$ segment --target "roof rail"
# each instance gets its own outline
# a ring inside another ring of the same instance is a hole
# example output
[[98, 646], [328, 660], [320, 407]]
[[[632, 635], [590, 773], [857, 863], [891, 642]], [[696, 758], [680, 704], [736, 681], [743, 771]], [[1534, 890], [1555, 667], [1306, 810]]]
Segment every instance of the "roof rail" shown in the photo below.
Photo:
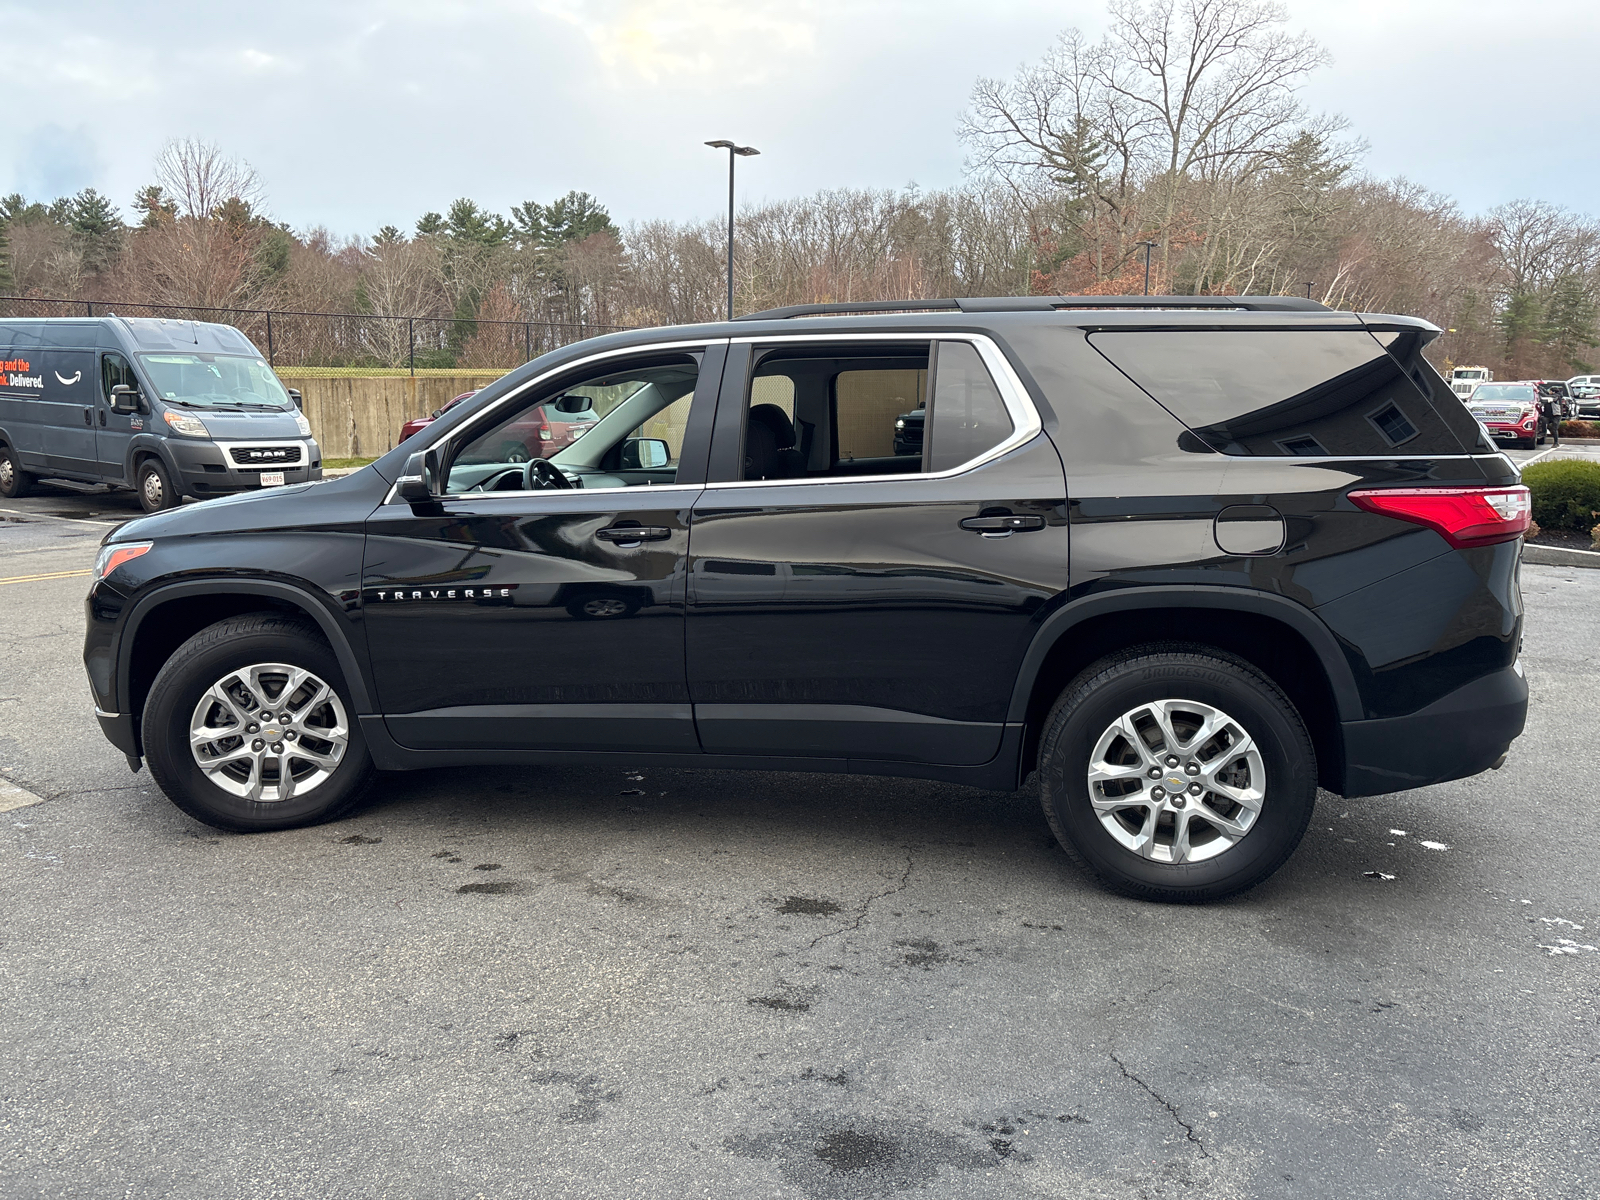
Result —
[[733, 318], [740, 321], [774, 320], [813, 316], [934, 311], [977, 313], [1095, 309], [1186, 309], [1264, 311], [1329, 311], [1326, 306], [1306, 298], [1284, 296], [1095, 296], [1036, 296], [874, 301], [796, 305], [766, 310]]

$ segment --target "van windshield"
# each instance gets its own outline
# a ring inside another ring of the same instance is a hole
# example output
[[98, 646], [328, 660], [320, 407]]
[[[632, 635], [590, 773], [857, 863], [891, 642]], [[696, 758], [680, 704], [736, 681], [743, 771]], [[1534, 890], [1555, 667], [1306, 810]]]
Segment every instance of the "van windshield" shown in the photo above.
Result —
[[204, 353], [163, 352], [142, 354], [138, 356], [150, 381], [162, 399], [189, 407], [285, 410], [293, 407], [285, 390], [265, 361], [257, 357]]

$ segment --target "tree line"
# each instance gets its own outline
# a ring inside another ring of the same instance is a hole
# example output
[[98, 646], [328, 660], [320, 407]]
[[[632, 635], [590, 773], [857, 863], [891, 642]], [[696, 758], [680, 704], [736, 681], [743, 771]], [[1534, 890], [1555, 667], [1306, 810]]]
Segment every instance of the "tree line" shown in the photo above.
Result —
[[[942, 191], [839, 189], [743, 207], [736, 220], [735, 297], [741, 312], [798, 303], [1001, 294], [1124, 294], [1153, 294], [1304, 294], [1338, 309], [1419, 314], [1449, 331], [1432, 350], [1440, 365], [1483, 364], [1503, 378], [1558, 377], [1593, 370], [1600, 338], [1600, 223], [1535, 198], [1512, 201], [1479, 216], [1404, 178], [1378, 179], [1360, 170], [1365, 147], [1338, 117], [1307, 110], [1298, 91], [1328, 57], [1309, 36], [1288, 32], [1281, 8], [1258, 0], [1111, 0], [1108, 32], [1096, 42], [1070, 29], [1041, 57], [1006, 79], [978, 79], [957, 132], [969, 151], [966, 182]], [[435, 351], [441, 365], [469, 365], [498, 355], [492, 321], [536, 321], [580, 326], [677, 324], [721, 317], [726, 265], [723, 221], [646, 220], [619, 227], [598, 199], [580, 191], [496, 213], [465, 197], [402, 228], [342, 239], [320, 228], [298, 232], [269, 219], [262, 180], [244, 163], [201, 141], [169, 143], [126, 217], [94, 188], [46, 202], [0, 197], [0, 294], [455, 319]], [[396, 366], [410, 349], [402, 325], [378, 323], [361, 338], [360, 357]]]

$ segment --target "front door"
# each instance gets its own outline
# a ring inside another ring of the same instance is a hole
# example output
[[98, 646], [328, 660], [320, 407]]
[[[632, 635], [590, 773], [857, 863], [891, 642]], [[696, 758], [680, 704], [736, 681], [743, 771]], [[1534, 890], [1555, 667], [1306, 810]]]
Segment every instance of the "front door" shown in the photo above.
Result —
[[109, 480], [123, 480], [132, 484], [132, 479], [126, 477], [128, 448], [136, 429], [144, 429], [146, 414], [113, 413], [111, 405], [111, 388], [122, 383], [138, 388], [138, 383], [125, 356], [115, 351], [103, 351], [100, 355], [100, 380], [96, 420], [96, 452], [100, 473]]
[[[704, 479], [704, 453], [720, 370], [699, 372], [702, 356], [722, 363], [719, 347], [606, 363], [532, 387], [488, 410], [454, 436], [437, 441], [442, 476], [435, 504], [386, 503], [368, 520], [362, 601], [379, 701], [396, 742], [416, 749], [698, 751], [684, 670], [683, 625], [690, 511]], [[580, 439], [548, 461], [526, 445], [533, 404], [558, 399], [599, 415]]]
[[[979, 340], [928, 338], [880, 345], [818, 336], [736, 348], [722, 390], [708, 486], [694, 507], [687, 638], [690, 685], [701, 742], [707, 752], [969, 765], [990, 761], [1001, 747], [1018, 667], [1039, 622], [1067, 585], [1067, 532], [1063, 465], [995, 347]], [[1006, 382], [998, 385], [985, 356]]]

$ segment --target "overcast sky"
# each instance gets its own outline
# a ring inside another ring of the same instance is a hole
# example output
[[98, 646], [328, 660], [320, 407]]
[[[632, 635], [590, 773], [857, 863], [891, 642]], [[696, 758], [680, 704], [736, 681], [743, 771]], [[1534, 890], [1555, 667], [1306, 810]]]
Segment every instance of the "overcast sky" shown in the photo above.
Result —
[[[833, 187], [943, 187], [962, 181], [964, 152], [954, 128], [977, 76], [1008, 76], [1074, 24], [1095, 36], [1105, 27], [1104, 0], [273, 0], [271, 4], [220, 4], [213, 0], [0, 0], [7, 74], [0, 114], [0, 190], [45, 199], [94, 185], [126, 210], [164, 140], [199, 136], [249, 161], [265, 180], [270, 215], [301, 230], [323, 224], [339, 236], [413, 225], [418, 215], [466, 195], [500, 212], [525, 199], [549, 200], [574, 188], [595, 193], [619, 221], [714, 216], [725, 203], [725, 155], [700, 143], [729, 136], [763, 151], [739, 164], [742, 199], [780, 198]], [[1404, 174], [1478, 212], [1523, 196], [1599, 213], [1600, 5], [1596, 0], [1289, 0], [1290, 29], [1310, 31], [1335, 57], [1304, 89], [1312, 107], [1342, 113], [1371, 148], [1365, 168], [1377, 176]]]

